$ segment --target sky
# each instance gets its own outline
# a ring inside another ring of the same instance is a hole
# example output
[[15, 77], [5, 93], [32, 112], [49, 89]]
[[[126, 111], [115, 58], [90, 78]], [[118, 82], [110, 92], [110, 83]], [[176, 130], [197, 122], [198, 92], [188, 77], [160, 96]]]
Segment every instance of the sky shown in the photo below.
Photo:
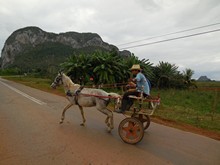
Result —
[[[0, 49], [2, 50], [6, 40], [15, 30], [29, 26], [36, 26], [47, 32], [59, 33], [72, 31], [77, 32], [90, 32], [99, 34], [103, 41], [116, 46], [121, 50], [127, 49], [140, 59], [148, 59], [155, 66], [163, 61], [178, 66], [178, 70], [181, 72], [187, 68], [194, 71], [193, 78], [197, 79], [201, 76], [206, 76], [213, 80], [220, 80], [220, 31], [164, 42], [160, 42], [156, 44], [148, 44], [160, 41], [220, 29], [220, 0], [108, 0], [44, 0], [0, 0]], [[175, 34], [169, 34], [198, 27], [202, 27], [207, 25], [214, 25], [206, 27]], [[133, 44], [126, 44], [131, 42]]]

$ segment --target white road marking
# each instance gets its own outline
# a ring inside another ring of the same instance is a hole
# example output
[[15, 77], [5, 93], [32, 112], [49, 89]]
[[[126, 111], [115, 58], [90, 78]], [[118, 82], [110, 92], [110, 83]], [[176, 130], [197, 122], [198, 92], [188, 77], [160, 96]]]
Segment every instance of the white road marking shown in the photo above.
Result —
[[35, 98], [17, 89], [1, 81], [0, 82], [0, 83], [4, 85], [12, 90], [25, 97], [36, 103], [41, 105], [45, 105], [46, 103]]

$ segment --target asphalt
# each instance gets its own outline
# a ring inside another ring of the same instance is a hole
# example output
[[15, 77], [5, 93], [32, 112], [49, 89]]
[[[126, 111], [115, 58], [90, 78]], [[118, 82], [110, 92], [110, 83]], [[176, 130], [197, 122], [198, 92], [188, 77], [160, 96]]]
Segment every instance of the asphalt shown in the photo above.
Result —
[[10, 165], [25, 164], [29, 165], [46, 164], [66, 164], [95, 164], [133, 164], [157, 164], [176, 164], [181, 165], [190, 164], [208, 165], [206, 164], [216, 165], [220, 164], [220, 141], [161, 125], [152, 122], [149, 128], [145, 131], [145, 135], [141, 142], [136, 145], [130, 145], [123, 142], [118, 134], [118, 124], [124, 119], [123, 115], [114, 113], [114, 129], [112, 133], [108, 133], [107, 128], [104, 122], [105, 116], [94, 108], [85, 108], [86, 127], [79, 126], [82, 120], [78, 107], [74, 106], [69, 109], [66, 113], [66, 118], [61, 126], [59, 122], [62, 110], [68, 102], [64, 97], [59, 96], [48, 93], [6, 80], [0, 79], [0, 165]]

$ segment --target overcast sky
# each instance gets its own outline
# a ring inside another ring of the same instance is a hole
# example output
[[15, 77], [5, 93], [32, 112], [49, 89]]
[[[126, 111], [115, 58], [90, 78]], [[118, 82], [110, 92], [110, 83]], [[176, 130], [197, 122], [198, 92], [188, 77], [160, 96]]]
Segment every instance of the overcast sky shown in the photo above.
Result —
[[[0, 0], [0, 49], [2, 49], [5, 41], [11, 34], [15, 30], [28, 26], [36, 26], [45, 31], [57, 33], [70, 31], [81, 32], [91, 32], [99, 34], [104, 41], [114, 45], [121, 49], [127, 47], [159, 41], [202, 32], [220, 29], [220, 24], [182, 33], [164, 36], [125, 45], [119, 45], [126, 43], [144, 39], [202, 26], [209, 25], [216, 23], [220, 23], [220, 0], [108, 0], [42, 0]], [[141, 59], [145, 58], [155, 65], [159, 64], [159, 61], [168, 62], [179, 67], [179, 71], [189, 68], [195, 71], [193, 78], [197, 78], [203, 75], [207, 75], [210, 79], [220, 80], [220, 31], [178, 40], [132, 48], [127, 49]]]

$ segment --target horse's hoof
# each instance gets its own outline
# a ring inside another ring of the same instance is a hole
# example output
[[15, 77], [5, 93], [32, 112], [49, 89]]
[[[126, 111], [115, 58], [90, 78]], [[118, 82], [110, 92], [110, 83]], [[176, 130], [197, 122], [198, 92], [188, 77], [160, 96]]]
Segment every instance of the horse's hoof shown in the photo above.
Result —
[[109, 128], [108, 129], [108, 133], [111, 133], [111, 130], [113, 129]]
[[81, 123], [80, 126], [85, 126], [85, 124], [83, 123]]
[[62, 124], [63, 122], [63, 120], [60, 120], [59, 124]]

